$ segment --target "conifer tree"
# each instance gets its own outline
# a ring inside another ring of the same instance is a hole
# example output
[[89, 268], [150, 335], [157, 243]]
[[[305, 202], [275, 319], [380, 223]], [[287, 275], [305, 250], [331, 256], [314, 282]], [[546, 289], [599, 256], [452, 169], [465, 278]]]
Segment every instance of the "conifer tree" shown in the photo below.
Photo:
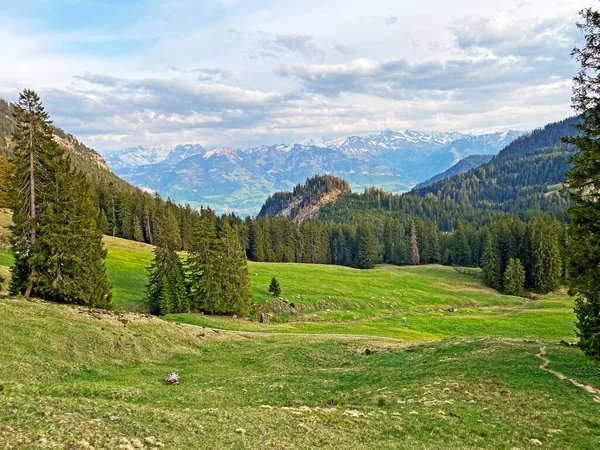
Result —
[[14, 219], [13, 238], [13, 250], [15, 254], [15, 264], [12, 270], [11, 292], [15, 294], [36, 295], [49, 300], [107, 308], [111, 306], [111, 296], [104, 265], [107, 251], [103, 248], [101, 232], [98, 228], [98, 212], [95, 193], [86, 175], [71, 168], [71, 163], [53, 138], [50, 122], [37, 95], [32, 91], [25, 90], [21, 95], [19, 104], [16, 109], [17, 129], [15, 136], [16, 147], [13, 156], [15, 171], [13, 182]]
[[218, 277], [221, 287], [220, 292], [221, 296], [218, 309], [215, 313], [224, 314], [229, 314], [248, 315], [252, 310], [254, 305], [251, 293], [249, 279], [247, 263], [244, 251], [241, 247], [237, 234], [228, 223], [225, 223], [222, 230], [220, 239], [223, 250], [223, 255], [217, 266], [219, 270]]
[[532, 247], [534, 263], [532, 275], [535, 289], [539, 292], [544, 293], [557, 289], [560, 284], [562, 268], [562, 264], [560, 256], [560, 247], [557, 225], [553, 219], [540, 216], [535, 219], [531, 224], [532, 232]]
[[190, 252], [187, 261], [189, 275], [190, 293], [192, 303], [196, 309], [206, 312], [211, 312], [217, 310], [217, 305], [212, 303], [213, 299], [211, 296], [218, 290], [217, 270], [216, 266], [218, 262], [220, 249], [216, 234], [215, 226], [211, 220], [205, 217], [200, 220], [195, 227], [190, 246]]
[[149, 281], [146, 292], [150, 314], [161, 315], [176, 313], [189, 312], [190, 308], [190, 304], [185, 285], [185, 280], [183, 268], [180, 260], [176, 252], [168, 248], [159, 246], [154, 249], [154, 258], [150, 268]]
[[420, 256], [418, 244], [417, 228], [416, 223], [413, 219], [411, 227], [411, 236], [410, 240], [411, 248], [411, 265], [420, 265]]
[[180, 244], [177, 219], [171, 210], [164, 208], [158, 218], [157, 225], [157, 245], [154, 250], [154, 258], [150, 267], [149, 280], [146, 291], [150, 314], [161, 315], [176, 313], [187, 312], [191, 309], [191, 305], [186, 287], [184, 270], [180, 259], [176, 252]]
[[581, 11], [582, 22], [577, 25], [584, 35], [585, 47], [573, 49], [572, 54], [581, 65], [580, 71], [574, 79], [572, 103], [575, 110], [582, 118], [582, 122], [576, 126], [580, 132], [580, 136], [565, 140], [575, 145], [576, 150], [572, 160], [573, 167], [566, 175], [566, 182], [569, 187], [569, 194], [575, 205], [569, 210], [572, 222], [569, 232], [569, 269], [570, 293], [577, 296], [575, 309], [580, 347], [584, 352], [596, 360], [600, 360], [600, 142], [598, 138], [600, 131], [600, 98], [598, 98], [600, 69], [600, 12], [589, 8]]
[[469, 244], [468, 239], [465, 233], [465, 229], [463, 224], [459, 223], [454, 233], [454, 243], [452, 251], [452, 259], [453, 263], [459, 266], [471, 266], [471, 252]]
[[524, 289], [525, 277], [525, 271], [519, 259], [510, 258], [504, 276], [504, 293], [508, 295], [513, 295], [517, 296], [522, 295]]
[[270, 283], [268, 291], [275, 297], [279, 297], [281, 294], [281, 289], [280, 285], [278, 281], [275, 277], [273, 277]]
[[484, 250], [482, 258], [482, 266], [483, 278], [486, 285], [497, 290], [502, 290], [502, 277], [500, 257], [496, 246], [493, 241], [492, 234], [487, 233], [484, 244]]
[[13, 214], [12, 245], [15, 261], [11, 271], [11, 293], [16, 294], [20, 292], [29, 298], [37, 282], [37, 268], [31, 265], [29, 259], [37, 240], [37, 220], [38, 204], [37, 197], [41, 187], [37, 185], [43, 177], [47, 163], [52, 157], [56, 149], [52, 144], [53, 140], [51, 124], [48, 113], [44, 110], [40, 98], [34, 91], [25, 89], [19, 96], [19, 100], [14, 109], [14, 115], [16, 124], [13, 139], [15, 144], [12, 158], [13, 172], [11, 187], [11, 193]]
[[357, 230], [357, 267], [364, 269], [370, 269], [374, 267], [377, 262], [378, 251], [377, 240], [375, 233], [368, 223], [362, 221]]

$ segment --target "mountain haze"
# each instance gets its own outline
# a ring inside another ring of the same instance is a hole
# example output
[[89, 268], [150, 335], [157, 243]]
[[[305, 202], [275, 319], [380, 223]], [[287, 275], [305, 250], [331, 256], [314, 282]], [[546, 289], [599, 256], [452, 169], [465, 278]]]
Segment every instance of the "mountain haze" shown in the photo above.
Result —
[[449, 168], [462, 158], [474, 154], [494, 154], [522, 133], [514, 131], [476, 136], [453, 132], [443, 133], [431, 133], [407, 130], [403, 132], [386, 130], [380, 133], [342, 138], [317, 144], [290, 144], [267, 145], [244, 149], [226, 147], [209, 150], [197, 144], [180, 145], [168, 152], [164, 151], [162, 159], [157, 160], [152, 149], [137, 148], [111, 154], [106, 158], [117, 174], [135, 185], [196, 207], [209, 205], [219, 212], [236, 212], [242, 214], [257, 214], [266, 197], [278, 191], [288, 190], [316, 174], [330, 174], [347, 180], [354, 190], [359, 190], [375, 185], [387, 191], [398, 193], [408, 191], [417, 183]]

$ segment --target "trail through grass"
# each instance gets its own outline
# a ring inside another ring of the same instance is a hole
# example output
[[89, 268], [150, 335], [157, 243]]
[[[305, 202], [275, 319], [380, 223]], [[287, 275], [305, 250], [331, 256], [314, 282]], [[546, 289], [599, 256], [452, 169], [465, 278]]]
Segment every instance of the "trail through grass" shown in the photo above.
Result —
[[[4, 298], [0, 303], [0, 448], [164, 448], [168, 449], [223, 448], [357, 448], [499, 449], [524, 448], [596, 448], [600, 442], [600, 407], [587, 392], [540, 369], [538, 343], [496, 338], [451, 340], [442, 342], [410, 343], [283, 336], [265, 338], [231, 335], [128, 313], [105, 313], [88, 309]], [[600, 389], [600, 378], [577, 349], [547, 344], [547, 359], [570, 378], [586, 377], [585, 382]], [[181, 386], [167, 386], [163, 380], [173, 370], [181, 375]]]

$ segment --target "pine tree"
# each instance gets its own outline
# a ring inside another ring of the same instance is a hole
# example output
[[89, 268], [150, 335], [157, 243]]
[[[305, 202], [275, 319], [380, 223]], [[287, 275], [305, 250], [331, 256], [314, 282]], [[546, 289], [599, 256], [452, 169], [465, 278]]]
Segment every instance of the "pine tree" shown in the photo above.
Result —
[[211, 312], [217, 309], [216, 305], [212, 303], [211, 295], [215, 293], [218, 288], [217, 272], [216, 265], [218, 261], [219, 245], [214, 224], [209, 218], [202, 218], [195, 227], [190, 246], [190, 252], [187, 261], [189, 275], [190, 293], [192, 303], [196, 309], [206, 312]]
[[37, 214], [38, 206], [37, 195], [40, 189], [37, 185], [45, 175], [47, 162], [52, 158], [55, 148], [52, 144], [53, 140], [50, 118], [45, 110], [38, 95], [33, 90], [24, 90], [19, 96], [19, 101], [13, 110], [16, 124], [13, 139], [15, 144], [11, 161], [13, 166], [11, 189], [13, 216], [13, 228], [12, 247], [15, 259], [14, 265], [11, 269], [11, 294], [24, 293], [27, 298], [31, 295], [37, 281], [37, 268], [31, 265], [29, 259], [37, 240]]
[[525, 277], [525, 271], [519, 259], [510, 258], [504, 276], [504, 293], [508, 295], [513, 295], [517, 296], [522, 295], [524, 289]]
[[140, 242], [144, 241], [143, 233], [140, 220], [138, 215], [136, 214], [133, 218], [133, 240]]
[[452, 257], [453, 263], [457, 265], [466, 267], [471, 266], [471, 251], [468, 239], [465, 232], [465, 228], [463, 224], [459, 223], [455, 231], [453, 236], [454, 240], [452, 251]]
[[103, 210], [105, 209], [100, 209], [100, 210], [97, 222], [99, 230], [104, 234], [108, 234], [111, 232], [111, 228], [105, 211]]
[[273, 277], [270, 283], [268, 291], [275, 297], [280, 297], [281, 293], [281, 289], [280, 285], [278, 281], [275, 277]]
[[573, 167], [566, 175], [566, 182], [569, 187], [569, 194], [575, 205], [569, 210], [572, 222], [569, 232], [569, 269], [570, 293], [577, 296], [575, 309], [580, 347], [588, 356], [600, 361], [600, 142], [598, 138], [600, 131], [600, 98], [598, 97], [600, 68], [598, 61], [600, 57], [600, 12], [588, 8], [581, 12], [582, 22], [577, 25], [584, 35], [585, 47], [573, 49], [572, 54], [581, 65], [581, 70], [574, 80], [573, 95], [572, 100], [574, 109], [582, 118], [582, 122], [576, 126], [582, 134], [566, 141], [576, 146], [576, 151], [572, 159]]
[[530, 225], [532, 229], [532, 248], [534, 260], [532, 278], [533, 276], [534, 286], [537, 291], [543, 293], [547, 293], [558, 288], [560, 284], [562, 268], [562, 262], [560, 256], [560, 247], [559, 236], [556, 222], [552, 219], [539, 216]]
[[362, 222], [357, 229], [357, 267], [364, 269], [370, 269], [374, 267], [377, 262], [377, 256], [378, 252], [377, 239], [373, 230], [367, 222]]
[[252, 311], [254, 304], [251, 293], [248, 272], [247, 261], [236, 232], [230, 227], [228, 223], [225, 223], [221, 233], [221, 240], [223, 251], [223, 257], [218, 265], [219, 271], [218, 276], [222, 287], [221, 292], [222, 296], [219, 310], [215, 312], [221, 314], [230, 314], [247, 315]]
[[416, 222], [413, 220], [411, 227], [411, 265], [420, 265], [420, 257], [418, 243], [417, 229]]
[[[23, 292], [27, 295], [36, 295], [49, 300], [106, 308], [111, 307], [111, 296], [104, 265], [106, 253], [102, 243], [102, 234], [98, 227], [99, 210], [96, 206], [96, 195], [86, 175], [79, 171], [72, 169], [70, 161], [52, 137], [50, 124], [37, 95], [31, 91], [23, 91], [21, 105], [17, 107], [18, 129], [14, 157], [16, 173], [14, 179], [14, 231], [13, 245], [15, 260], [11, 289], [13, 293]], [[35, 189], [23, 189], [24, 185], [30, 188], [35, 184]], [[35, 149], [27, 147], [33, 141]], [[26, 166], [30, 172], [20, 172]], [[34, 120], [42, 120], [33, 127]]]
[[147, 298], [150, 314], [163, 315], [174, 313], [190, 312], [190, 304], [185, 285], [185, 278], [182, 264], [176, 252], [171, 249], [163, 247], [156, 247], [154, 251], [154, 258], [150, 267], [149, 282], [146, 289]]
[[493, 241], [492, 235], [487, 232], [484, 243], [484, 249], [482, 259], [482, 266], [483, 278], [486, 285], [497, 290], [502, 290], [502, 275], [500, 257], [496, 246]]

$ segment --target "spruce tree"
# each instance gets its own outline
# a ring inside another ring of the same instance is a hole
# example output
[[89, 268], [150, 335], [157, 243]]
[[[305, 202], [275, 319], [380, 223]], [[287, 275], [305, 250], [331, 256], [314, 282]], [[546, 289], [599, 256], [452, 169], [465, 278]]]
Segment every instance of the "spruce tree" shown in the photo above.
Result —
[[154, 258], [150, 267], [149, 282], [146, 289], [147, 298], [150, 314], [163, 315], [174, 313], [190, 312], [190, 304], [185, 285], [185, 278], [182, 264], [176, 252], [166, 247], [156, 247], [154, 251]]
[[154, 258], [149, 269], [149, 282], [146, 289], [147, 298], [150, 314], [161, 315], [175, 313], [188, 312], [191, 308], [191, 304], [186, 287], [185, 275], [181, 261], [176, 252], [180, 245], [179, 229], [177, 219], [169, 208], [163, 208], [157, 219], [157, 245], [154, 250]]
[[452, 257], [453, 263], [457, 265], [466, 267], [471, 266], [471, 251], [468, 239], [466, 235], [464, 225], [460, 222], [454, 233], [454, 240], [452, 252]]
[[220, 280], [222, 284], [223, 302], [223, 306], [219, 312], [222, 314], [232, 314], [245, 315], [250, 314], [254, 306], [250, 286], [246, 256], [239, 242], [239, 239], [235, 230], [225, 223], [221, 233], [221, 240], [223, 248], [223, 259], [220, 268]]
[[513, 295], [517, 296], [522, 295], [524, 289], [525, 277], [525, 271], [519, 259], [510, 258], [504, 276], [504, 293], [508, 295]]
[[218, 260], [218, 254], [220, 250], [217, 238], [214, 224], [210, 219], [205, 217], [200, 220], [195, 227], [190, 245], [190, 252], [187, 261], [187, 267], [189, 275], [190, 291], [191, 300], [194, 308], [206, 312], [211, 312], [217, 309], [215, 304], [213, 306], [211, 292], [213, 296], [217, 286], [217, 281], [216, 277], [217, 273], [215, 266]]
[[15, 294], [36, 295], [49, 300], [107, 308], [111, 306], [111, 296], [104, 265], [106, 253], [102, 243], [102, 234], [98, 227], [99, 210], [96, 206], [96, 195], [86, 175], [79, 171], [72, 169], [70, 160], [53, 139], [51, 124], [37, 95], [32, 91], [25, 90], [21, 95], [19, 104], [16, 108], [17, 130], [15, 134], [16, 147], [13, 156], [15, 172], [13, 179], [13, 250], [15, 254], [15, 264], [12, 270], [11, 292]]
[[559, 235], [556, 223], [554, 219], [539, 216], [530, 225], [531, 229], [533, 260], [534, 258], [532, 276], [535, 288], [538, 292], [547, 293], [558, 288], [560, 284], [562, 269], [562, 262], [560, 256], [560, 248]]
[[581, 12], [582, 22], [577, 25], [584, 35], [585, 47], [573, 49], [572, 54], [581, 65], [581, 70], [574, 80], [572, 103], [576, 112], [581, 115], [582, 121], [577, 126], [580, 136], [565, 140], [575, 146], [576, 150], [572, 160], [573, 166], [566, 175], [570, 198], [575, 204], [569, 211], [572, 221], [569, 232], [569, 269], [570, 293], [577, 296], [575, 309], [580, 348], [593, 359], [600, 360], [600, 139], [600, 99], [597, 94], [600, 88], [600, 12], [588, 8]]
[[378, 252], [377, 238], [371, 226], [366, 222], [362, 222], [357, 229], [357, 267], [364, 269], [370, 269], [374, 267], [377, 262]]
[[418, 244], [417, 228], [416, 223], [413, 219], [411, 227], [411, 236], [410, 240], [411, 252], [411, 265], [420, 265], [420, 256]]
[[37, 282], [37, 268], [31, 265], [29, 260], [37, 240], [37, 223], [38, 201], [37, 196], [40, 190], [40, 184], [47, 170], [47, 164], [57, 149], [53, 145], [52, 124], [47, 113], [44, 108], [39, 97], [34, 91], [25, 89], [19, 96], [19, 100], [14, 109], [15, 129], [13, 137], [14, 145], [13, 155], [11, 159], [12, 165], [11, 193], [13, 214], [12, 245], [15, 261], [11, 271], [11, 286], [10, 290], [12, 294], [24, 293], [27, 297], [31, 296]]
[[275, 277], [273, 277], [270, 283], [268, 291], [275, 297], [279, 297], [281, 294], [281, 289], [280, 285], [278, 281]]
[[483, 278], [486, 285], [497, 290], [502, 290], [502, 277], [500, 257], [496, 246], [493, 241], [492, 234], [487, 233], [484, 244], [484, 249], [482, 259], [482, 266]]

